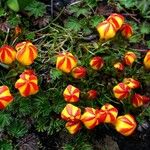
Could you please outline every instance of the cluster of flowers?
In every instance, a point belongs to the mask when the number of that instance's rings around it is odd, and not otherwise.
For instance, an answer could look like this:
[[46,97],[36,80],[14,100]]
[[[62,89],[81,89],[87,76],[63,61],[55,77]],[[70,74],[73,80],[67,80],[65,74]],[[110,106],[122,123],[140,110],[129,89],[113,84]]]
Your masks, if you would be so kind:
[[122,15],[115,13],[112,14],[104,21],[98,24],[96,28],[100,35],[100,39],[102,40],[105,39],[103,40],[108,40],[114,37],[115,37],[115,36],[118,30],[119,31],[120,31],[123,37],[128,38],[130,38],[132,36],[133,32],[133,30],[130,24],[126,23],[124,23],[124,17]]
[[[29,41],[25,41],[25,42],[18,43],[15,47],[15,50],[13,47],[6,45],[2,46],[0,49],[0,62],[6,64],[10,64],[14,62],[16,58],[16,60],[23,65],[27,66],[32,64],[34,60],[37,56],[38,52],[37,53],[37,48],[30,42]],[[24,97],[35,94],[37,93],[39,89],[37,76],[35,74],[33,70],[24,70],[24,72],[19,76],[20,78],[16,81],[15,86],[15,88],[19,90],[20,94]],[[14,98],[10,92],[9,88],[5,85],[1,85],[3,86],[0,86],[0,109],[4,109],[8,104],[12,102]]]

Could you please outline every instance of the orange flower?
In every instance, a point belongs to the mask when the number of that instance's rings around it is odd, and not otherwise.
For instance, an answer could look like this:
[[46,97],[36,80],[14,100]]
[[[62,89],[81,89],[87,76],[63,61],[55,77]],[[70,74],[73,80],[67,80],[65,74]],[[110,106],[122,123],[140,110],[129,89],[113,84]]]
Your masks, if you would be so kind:
[[64,109],[63,109],[61,113],[61,117],[62,119],[67,121],[78,122],[80,120],[81,116],[81,109],[71,104],[67,104]]
[[137,125],[135,120],[133,116],[129,114],[125,114],[127,115],[119,116],[117,119],[115,125],[116,130],[120,133],[125,136],[128,136],[132,134],[136,128]]
[[4,63],[5,64],[10,64],[15,60],[16,56],[16,52],[12,47],[7,45],[3,45],[0,49],[0,62]]
[[107,103],[101,107],[100,114],[100,118],[101,122],[110,123],[114,123],[116,120],[118,113],[118,111],[115,107],[108,103]]
[[34,59],[36,59],[38,54],[37,49],[32,43],[28,41],[23,41],[25,42],[18,43],[15,48],[16,48],[17,52],[16,58],[21,64],[26,65],[31,65],[33,63]]
[[118,62],[114,64],[114,68],[120,71],[123,71],[124,69],[124,65],[122,63]]
[[123,83],[125,84],[132,89],[139,88],[140,86],[140,82],[132,78],[124,78]]
[[136,54],[130,51],[129,51],[125,54],[124,59],[124,61],[126,65],[131,66],[136,59],[137,58]]
[[120,100],[124,99],[128,97],[130,92],[130,88],[125,84],[124,83],[120,83],[116,85],[113,89],[114,96],[118,99],[120,99]]
[[96,99],[98,94],[96,90],[89,90],[87,93],[88,100],[89,99],[93,100]]
[[117,32],[118,29],[119,30],[124,22],[124,17],[122,15],[115,13],[112,14],[108,17],[107,21],[114,25],[114,26]]
[[70,122],[72,121],[68,122],[67,121],[66,125],[65,125],[67,130],[68,130],[70,134],[74,134],[78,132],[81,128],[81,122],[80,121],[76,122]]
[[38,84],[38,80],[35,74],[32,74],[31,70],[25,70],[20,76],[20,78],[16,81],[15,86],[15,88],[17,88],[22,96],[25,97],[27,96],[36,94],[39,90]]
[[13,97],[10,92],[8,87],[6,86],[0,86],[0,109],[4,109],[7,105],[13,101]]
[[71,85],[68,85],[64,91],[63,94],[65,101],[70,102],[78,102],[79,101],[80,91],[79,89]]
[[70,73],[73,68],[77,65],[77,60],[71,53],[67,52],[64,52],[60,54],[57,56],[56,68],[66,73]]
[[86,127],[86,128],[91,129],[98,125],[100,123],[99,116],[99,110],[93,108],[87,107],[86,109],[85,107],[85,112],[84,113],[81,117],[81,120]]
[[86,68],[81,66],[80,66],[73,68],[72,72],[72,76],[77,79],[80,79],[85,77],[87,72]]
[[100,37],[100,39],[108,40],[112,38],[116,35],[116,30],[114,25],[108,21],[106,21],[108,20],[104,21],[98,24],[96,28],[99,33]]
[[104,63],[104,61],[102,57],[96,56],[97,57],[93,57],[90,62],[90,64],[91,68],[95,70],[99,70],[103,67]]
[[16,26],[15,29],[15,36],[19,36],[17,35],[21,34],[22,31],[20,27],[18,26]]
[[126,23],[127,24],[123,24],[120,30],[123,37],[124,36],[126,38],[130,38],[133,34],[133,30],[131,25]]
[[145,56],[144,61],[144,65],[146,69],[150,70],[150,51],[149,49]]

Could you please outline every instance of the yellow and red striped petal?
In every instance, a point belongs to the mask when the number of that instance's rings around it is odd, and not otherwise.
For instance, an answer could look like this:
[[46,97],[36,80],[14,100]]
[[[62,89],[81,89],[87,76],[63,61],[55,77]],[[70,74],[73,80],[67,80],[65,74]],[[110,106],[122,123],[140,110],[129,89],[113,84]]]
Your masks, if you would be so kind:
[[22,96],[25,97],[36,94],[39,90],[38,81],[37,77],[35,76],[37,75],[31,74],[30,75],[31,71],[32,70],[27,71],[26,69],[25,72],[23,72],[20,76],[20,78],[16,81],[15,86],[15,88],[17,88]]
[[108,103],[107,103],[101,107],[100,114],[100,118],[101,122],[108,123],[112,123],[113,124],[116,120],[118,113],[118,111],[115,107]]
[[67,104],[64,109],[63,109],[61,113],[61,117],[62,119],[67,121],[78,122],[80,120],[81,116],[81,109],[71,104]]
[[112,38],[116,35],[116,31],[115,26],[111,23],[108,21],[106,20],[98,24],[96,28],[99,33],[100,37],[100,39],[108,40]]
[[4,63],[5,64],[10,64],[15,60],[16,56],[16,52],[12,47],[7,45],[3,45],[0,49],[0,62]]
[[136,54],[130,51],[129,51],[125,54],[124,59],[124,61],[126,65],[131,66],[137,58]]
[[118,70],[119,71],[123,71],[124,69],[124,65],[120,62],[118,62],[114,64],[114,68]]
[[13,97],[10,92],[8,87],[6,86],[0,86],[0,109],[3,109],[9,104],[13,101]]
[[133,116],[129,114],[125,114],[127,115],[119,116],[117,119],[115,125],[116,130],[120,133],[125,136],[128,136],[132,134],[136,128],[137,124]]
[[70,73],[73,68],[76,67],[77,63],[77,59],[69,52],[64,52],[62,53],[57,56],[56,67],[58,69],[66,73]]
[[68,122],[67,122],[65,126],[67,130],[68,130],[70,134],[74,134],[78,132],[81,128],[81,122],[80,121],[76,122],[70,122],[72,121]]
[[117,32],[118,29],[119,30],[124,22],[124,17],[122,15],[115,13],[112,14],[108,17],[107,21],[114,25],[114,26]]
[[90,64],[91,68],[95,70],[99,70],[104,66],[104,62],[103,58],[99,56],[96,56],[92,58],[90,62]]
[[140,82],[132,78],[124,78],[123,83],[125,84],[132,89],[139,88],[140,86]]
[[146,69],[150,70],[150,51],[149,49],[144,58],[144,65]]
[[16,48],[17,52],[16,58],[18,61],[19,62],[24,65],[31,65],[37,57],[38,56],[38,52],[36,46],[32,44],[32,43],[28,41],[23,41],[25,42],[18,43],[15,48]]
[[120,30],[123,37],[127,38],[127,39],[131,37],[133,34],[133,30],[131,25],[126,23],[127,24],[123,24]]
[[93,108],[87,107],[86,109],[85,107],[85,112],[82,114],[81,119],[81,120],[86,127],[86,128],[91,129],[98,125],[100,122],[99,118],[100,114],[99,116],[99,110]]
[[131,89],[125,84],[124,83],[120,83],[118,84],[113,88],[113,92],[115,97],[120,100],[127,98],[129,96],[130,92]]
[[87,93],[87,98],[91,100],[92,100],[96,99],[98,94],[96,90],[89,90]]
[[80,91],[79,89],[71,85],[68,85],[64,91],[63,93],[64,99],[65,101],[70,102],[78,102],[79,101]]

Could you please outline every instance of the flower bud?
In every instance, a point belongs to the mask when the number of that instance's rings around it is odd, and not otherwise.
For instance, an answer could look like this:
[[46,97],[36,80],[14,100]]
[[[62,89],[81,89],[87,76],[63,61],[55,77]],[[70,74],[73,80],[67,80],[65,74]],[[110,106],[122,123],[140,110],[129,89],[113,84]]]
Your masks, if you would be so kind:
[[81,109],[71,104],[67,104],[64,109],[63,109],[61,113],[61,117],[62,119],[67,121],[78,122],[80,120],[81,114]]
[[140,82],[132,78],[124,78],[123,83],[125,84],[132,89],[139,88],[140,86]]
[[136,59],[138,57],[135,55],[136,54],[130,51],[129,51],[125,54],[124,59],[124,61],[126,65],[131,66]]
[[73,68],[76,67],[77,63],[77,59],[70,53],[68,52],[64,52],[60,54],[57,56],[56,68],[66,73],[70,73]]
[[97,57],[93,57],[90,62],[90,64],[91,68],[95,70],[99,70],[103,67],[104,63],[104,61],[102,57],[96,56]]
[[92,100],[96,99],[98,94],[96,90],[89,90],[87,93],[87,98]]
[[114,26],[117,32],[118,29],[119,30],[124,22],[124,17],[122,15],[115,13],[112,14],[108,17],[107,21],[114,25]]
[[19,62],[24,65],[31,65],[35,59],[36,59],[38,54],[37,49],[32,43],[28,41],[23,41],[25,42],[18,43],[15,48],[16,48],[17,52],[16,58],[18,61]]
[[78,102],[79,101],[80,91],[79,89],[71,85],[68,85],[64,91],[63,94],[65,101],[70,102]]
[[16,56],[16,52],[12,47],[7,45],[3,45],[0,49],[0,62],[4,63],[5,64],[10,64],[15,60]]
[[144,58],[144,65],[146,69],[150,70],[150,51],[149,49]]
[[101,107],[100,114],[100,118],[101,122],[110,123],[114,123],[116,120],[118,113],[118,111],[115,107],[108,103],[107,103]]
[[131,37],[133,34],[133,30],[131,25],[126,23],[127,24],[123,24],[120,30],[123,37],[127,38],[127,39]]
[[19,36],[17,35],[21,34],[22,31],[20,27],[18,26],[16,26],[15,29],[15,36]]
[[81,66],[80,66],[73,68],[72,72],[72,76],[76,79],[80,79],[85,77],[87,72],[86,68]]
[[31,74],[31,70],[25,70],[20,76],[20,78],[16,81],[15,86],[15,88],[17,88],[22,96],[25,97],[36,94],[39,90],[38,84],[38,80],[35,74]]
[[117,119],[115,125],[116,130],[120,133],[125,136],[128,136],[132,134],[136,128],[137,125],[135,120],[133,116],[129,114],[125,114],[127,115],[119,116]]
[[72,121],[68,122],[67,122],[65,126],[67,130],[68,130],[70,134],[74,134],[78,132],[81,128],[81,122],[80,121],[76,122],[70,122]]
[[0,86],[0,109],[3,109],[9,104],[13,101],[13,97],[10,92],[8,87],[6,86]]
[[93,108],[87,107],[86,109],[85,107],[85,112],[82,114],[81,119],[81,120],[86,127],[86,128],[91,129],[98,125],[100,123],[99,116],[99,110]]
[[100,37],[100,39],[108,40],[112,38],[116,35],[116,31],[115,26],[106,20],[107,21],[104,21],[98,24],[96,28],[99,33]]
[[120,83],[118,84],[113,88],[113,92],[115,97],[120,100],[124,99],[128,97],[131,89],[125,84],[124,83]]
[[118,62],[114,64],[114,68],[118,70],[119,71],[123,71],[124,69],[124,65],[122,63]]

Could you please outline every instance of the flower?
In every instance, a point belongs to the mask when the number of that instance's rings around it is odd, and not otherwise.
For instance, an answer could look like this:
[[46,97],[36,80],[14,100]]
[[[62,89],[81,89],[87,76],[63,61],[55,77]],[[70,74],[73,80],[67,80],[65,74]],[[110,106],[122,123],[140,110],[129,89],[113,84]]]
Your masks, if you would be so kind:
[[78,122],[80,120],[81,116],[81,109],[71,104],[67,104],[64,109],[63,109],[61,113],[61,117],[62,119],[67,121]]
[[88,107],[86,109],[85,107],[85,112],[82,114],[81,119],[81,120],[86,127],[86,128],[91,129],[98,125],[100,123],[99,116],[99,110],[97,109],[92,108]]
[[79,101],[80,91],[79,89],[71,85],[68,85],[64,91],[63,94],[65,101],[70,102],[78,102]]
[[87,98],[92,100],[96,99],[98,94],[96,90],[89,90],[87,93]]
[[76,79],[80,79],[85,77],[87,72],[86,68],[81,66],[80,66],[73,68],[72,72],[72,76]]
[[120,100],[124,99],[128,97],[130,92],[130,88],[125,84],[124,83],[120,83],[116,85],[113,89],[114,96],[118,99],[120,99]]
[[68,130],[70,134],[74,134],[78,132],[81,128],[81,122],[80,121],[76,122],[69,121],[71,122],[67,122],[65,126],[67,130]]
[[120,62],[118,62],[114,64],[114,68],[118,70],[119,71],[123,71],[124,69],[124,65]]
[[110,123],[114,123],[116,120],[118,113],[118,111],[115,107],[108,103],[107,103],[101,107],[100,112],[100,118],[101,122]]
[[114,25],[114,26],[117,32],[118,29],[119,30],[124,22],[124,17],[122,15],[115,13],[112,14],[108,17],[107,21]]
[[32,44],[32,43],[28,41],[23,41],[25,42],[18,43],[15,48],[16,48],[17,51],[16,58],[21,64],[26,65],[31,65],[35,59],[36,59],[38,54],[36,46]]
[[16,82],[15,84],[15,88],[17,88],[22,96],[24,97],[28,97],[27,96],[36,94],[39,90],[38,84],[38,80],[36,75],[34,73],[33,75],[31,70],[25,70],[20,76],[20,77]]
[[17,35],[21,34],[22,30],[19,26],[16,26],[15,29],[15,36],[19,36]]
[[132,78],[124,78],[123,83],[125,84],[132,89],[139,88],[140,86],[140,82]]
[[120,133],[125,136],[128,136],[132,134],[136,128],[137,125],[135,120],[133,116],[129,114],[125,114],[127,115],[119,116],[117,119],[115,125],[116,130]]
[[99,70],[103,67],[104,63],[104,62],[103,58],[99,56],[96,56],[91,59],[90,64],[91,68],[95,70]]
[[16,52],[12,47],[7,45],[3,45],[0,49],[0,62],[4,63],[5,64],[10,64],[15,60],[16,56]]
[[146,69],[150,70],[150,51],[149,49],[144,58],[144,65]]
[[66,73],[70,73],[73,68],[76,67],[77,63],[77,60],[71,53],[67,52],[62,52],[64,53],[60,53],[57,57],[56,68]]
[[124,61],[126,65],[131,66],[136,59],[137,58],[136,54],[130,51],[129,51],[125,54],[124,59]]
[[13,97],[10,92],[8,87],[4,85],[2,86],[0,86],[0,109],[3,109],[9,104],[13,101]]
[[133,34],[133,30],[131,25],[126,23],[127,24],[123,24],[120,30],[123,37],[127,38],[127,39],[131,37]]
[[111,23],[108,21],[106,20],[98,24],[96,28],[99,33],[100,37],[100,39],[108,40],[112,38],[116,35],[116,31],[115,26]]

